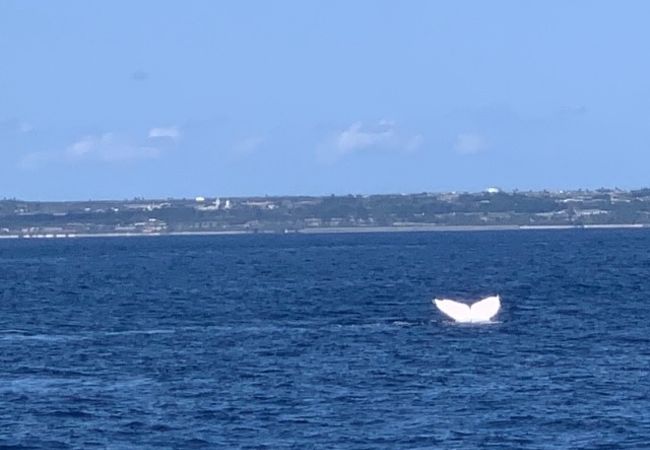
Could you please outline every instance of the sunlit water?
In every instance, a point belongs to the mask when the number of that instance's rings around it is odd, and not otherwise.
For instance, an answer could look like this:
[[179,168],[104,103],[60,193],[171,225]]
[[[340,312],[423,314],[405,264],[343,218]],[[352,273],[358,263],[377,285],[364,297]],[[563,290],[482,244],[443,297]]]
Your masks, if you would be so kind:
[[[310,236],[259,236],[86,239],[53,241],[0,241],[0,448],[27,449],[297,448],[342,449],[448,448],[465,449],[650,448],[650,230],[600,231],[596,230]],[[495,324],[450,324],[431,303],[433,296],[472,299],[500,293],[503,305]]]

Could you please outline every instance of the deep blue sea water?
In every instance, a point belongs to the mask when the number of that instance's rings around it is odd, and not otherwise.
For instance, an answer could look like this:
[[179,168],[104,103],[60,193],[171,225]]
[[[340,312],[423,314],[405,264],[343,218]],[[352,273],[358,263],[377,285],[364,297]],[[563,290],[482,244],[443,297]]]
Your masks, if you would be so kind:
[[[650,230],[396,233],[366,235],[183,237],[0,241],[0,449],[183,449],[187,448],[314,449],[489,449],[650,448]],[[502,295],[503,307],[495,325],[457,325],[446,321],[430,302],[434,295],[471,300],[494,293]]]

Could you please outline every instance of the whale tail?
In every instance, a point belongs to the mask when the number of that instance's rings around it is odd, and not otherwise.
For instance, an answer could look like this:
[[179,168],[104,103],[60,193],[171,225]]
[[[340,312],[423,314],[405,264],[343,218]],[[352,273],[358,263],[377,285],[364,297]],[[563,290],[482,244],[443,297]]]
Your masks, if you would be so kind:
[[446,299],[434,299],[433,301],[439,310],[457,322],[464,323],[470,323],[487,322],[497,314],[500,308],[501,304],[499,295],[485,298],[469,306],[469,305],[452,300]]

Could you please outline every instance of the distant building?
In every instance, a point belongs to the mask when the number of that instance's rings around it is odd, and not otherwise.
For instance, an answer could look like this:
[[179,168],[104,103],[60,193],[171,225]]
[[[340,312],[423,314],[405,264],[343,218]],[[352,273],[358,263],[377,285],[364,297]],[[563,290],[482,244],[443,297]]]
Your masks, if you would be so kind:
[[501,190],[499,188],[495,187],[490,187],[486,189],[486,192],[490,194],[496,194],[501,192]]

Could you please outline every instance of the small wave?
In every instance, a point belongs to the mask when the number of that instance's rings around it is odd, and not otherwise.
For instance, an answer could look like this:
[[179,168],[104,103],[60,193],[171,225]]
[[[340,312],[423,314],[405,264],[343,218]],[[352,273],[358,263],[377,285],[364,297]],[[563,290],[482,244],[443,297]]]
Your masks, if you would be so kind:
[[375,322],[371,323],[351,324],[333,324],[328,327],[324,327],[335,330],[354,330],[371,329],[375,329],[384,328],[388,327],[388,324],[380,322]]
[[[52,373],[48,375],[29,375],[16,378],[0,378],[0,393],[28,393],[45,394],[53,392],[72,392],[76,389],[82,388],[101,389],[103,392],[140,390],[142,386],[149,384],[150,380],[143,377],[136,377],[119,379],[108,381],[98,377],[80,373],[74,377],[68,376],[74,373],[74,371],[58,371],[59,373]],[[63,372],[69,372],[67,377]]]
[[53,390],[62,389],[69,384],[68,380],[54,377],[30,377],[32,376],[18,379],[2,379],[1,382],[2,386],[0,389],[0,393],[21,393],[25,392],[40,393],[45,393]]
[[92,413],[80,410],[66,409],[56,409],[58,410],[47,411],[41,414],[54,417],[63,418],[74,418],[89,419],[95,417]]
[[10,332],[0,336],[0,341],[29,341],[52,342],[57,342],[75,340],[85,339],[85,337],[78,335],[71,335],[49,334],[23,334],[14,332]]
[[398,321],[393,321],[392,324],[393,325],[401,327],[407,327],[416,326],[422,324],[419,322],[408,321],[396,320]]
[[373,330],[382,329],[389,329],[413,327],[421,326],[427,323],[423,321],[395,320],[387,320],[385,321],[368,323],[354,324],[337,324],[331,325],[325,328],[344,329],[356,329],[360,330],[365,329]]
[[100,334],[104,336],[113,336],[134,335],[139,335],[144,334],[144,335],[167,334],[172,334],[177,331],[173,329],[150,329],[148,330],[132,330],[114,331],[95,333],[93,334]]
[[84,332],[76,334],[45,334],[31,333],[24,330],[4,330],[0,332],[0,341],[31,341],[54,342],[79,340],[90,339],[99,336],[109,337],[114,336],[143,335],[170,334],[177,332],[173,329],[147,329],[143,330],[104,331],[96,331]]
[[249,325],[244,324],[238,325],[217,325],[199,326],[187,327],[181,328],[185,331],[202,331],[221,332],[244,333],[265,333],[280,332],[284,333],[289,332],[306,332],[314,329],[314,327],[308,324],[300,323],[283,323],[279,324],[271,324]]
[[[451,320],[443,320],[442,323],[448,326],[463,327],[480,327],[500,324],[504,322],[498,320],[494,320],[479,322],[458,322]],[[437,322],[435,319],[430,322]]]

